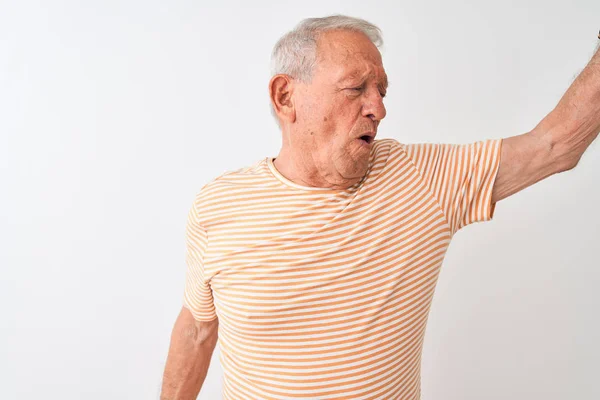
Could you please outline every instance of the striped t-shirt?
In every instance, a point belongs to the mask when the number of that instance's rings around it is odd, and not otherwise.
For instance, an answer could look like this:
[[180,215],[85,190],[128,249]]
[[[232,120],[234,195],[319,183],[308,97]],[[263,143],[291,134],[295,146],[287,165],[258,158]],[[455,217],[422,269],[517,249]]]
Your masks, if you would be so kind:
[[393,138],[374,140],[366,175],[359,183],[343,190],[302,186],[287,179],[276,170],[271,156],[251,166],[223,174],[203,187],[196,196],[189,213],[186,227],[187,263],[184,303],[196,320],[207,321],[219,317],[218,338],[223,375],[223,399],[419,399],[421,354],[428,313],[441,265],[453,234],[468,224],[492,219],[495,204],[491,203],[493,184],[499,167],[501,139],[462,145],[440,144],[401,144]]

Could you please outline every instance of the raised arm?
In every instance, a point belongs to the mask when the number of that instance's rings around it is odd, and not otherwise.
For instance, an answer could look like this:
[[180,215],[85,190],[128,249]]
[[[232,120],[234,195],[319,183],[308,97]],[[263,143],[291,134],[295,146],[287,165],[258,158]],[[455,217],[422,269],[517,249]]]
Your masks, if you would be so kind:
[[568,89],[554,109],[530,132],[517,136],[507,138],[503,140],[500,165],[493,189],[492,199],[493,203],[503,199],[551,175],[574,168],[587,148],[598,135],[600,128],[600,44],[594,56]]
[[175,323],[172,333],[170,346],[164,373],[160,400],[195,400],[201,388],[209,367],[213,351],[217,342],[218,319],[206,322],[196,321],[188,309],[183,307]]

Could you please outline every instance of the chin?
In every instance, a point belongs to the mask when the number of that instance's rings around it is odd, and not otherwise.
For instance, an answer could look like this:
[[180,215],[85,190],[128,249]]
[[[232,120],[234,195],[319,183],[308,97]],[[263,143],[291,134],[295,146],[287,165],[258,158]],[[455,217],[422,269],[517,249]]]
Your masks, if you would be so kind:
[[343,174],[347,177],[358,178],[362,178],[366,172],[368,168],[369,156],[361,156],[353,160],[345,166],[345,170],[346,174]]

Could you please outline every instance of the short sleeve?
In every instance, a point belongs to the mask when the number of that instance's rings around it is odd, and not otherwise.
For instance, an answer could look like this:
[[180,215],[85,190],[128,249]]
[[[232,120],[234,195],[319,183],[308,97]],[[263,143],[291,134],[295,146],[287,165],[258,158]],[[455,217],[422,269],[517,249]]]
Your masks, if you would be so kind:
[[466,144],[415,144],[403,145],[407,154],[419,172],[425,184],[437,200],[445,214],[453,235],[463,227],[472,223],[492,220],[496,205],[492,201],[492,191],[499,167],[502,139],[495,139]]
[[214,301],[211,288],[206,279],[204,268],[204,258],[208,245],[208,235],[206,230],[199,221],[195,203],[193,203],[188,214],[185,233],[186,253],[186,269],[184,299],[183,305],[189,309],[195,319],[199,321],[210,321],[217,317],[214,306]]

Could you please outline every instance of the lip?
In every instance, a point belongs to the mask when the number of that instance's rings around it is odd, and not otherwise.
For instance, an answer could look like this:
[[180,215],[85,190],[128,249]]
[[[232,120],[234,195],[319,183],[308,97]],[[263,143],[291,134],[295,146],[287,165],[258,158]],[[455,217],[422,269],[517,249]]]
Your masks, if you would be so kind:
[[[358,140],[363,144],[368,146],[372,145],[375,139],[376,133],[372,132],[366,132],[361,135],[357,137],[357,141]],[[367,136],[369,137],[368,142],[367,142],[360,138],[364,137],[362,136]]]

